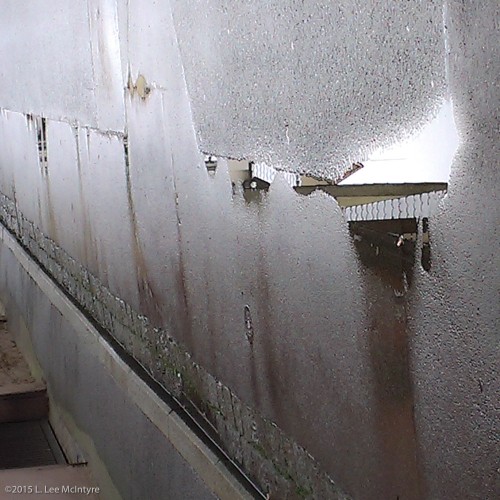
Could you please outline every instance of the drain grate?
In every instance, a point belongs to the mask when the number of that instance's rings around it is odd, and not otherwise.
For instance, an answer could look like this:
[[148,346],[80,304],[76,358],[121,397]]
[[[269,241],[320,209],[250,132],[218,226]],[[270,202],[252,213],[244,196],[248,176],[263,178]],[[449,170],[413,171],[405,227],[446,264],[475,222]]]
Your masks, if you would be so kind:
[[57,442],[50,426],[46,420],[33,421],[10,423],[5,423],[0,425],[0,469],[7,469],[53,465],[66,462]]

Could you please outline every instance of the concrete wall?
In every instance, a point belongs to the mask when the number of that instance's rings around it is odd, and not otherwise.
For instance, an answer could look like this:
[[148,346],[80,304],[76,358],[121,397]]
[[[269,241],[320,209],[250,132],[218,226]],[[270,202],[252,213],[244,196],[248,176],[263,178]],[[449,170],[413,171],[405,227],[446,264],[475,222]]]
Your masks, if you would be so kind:
[[[495,456],[498,421],[494,395],[498,393],[497,361],[498,273],[495,185],[498,180],[497,156],[498,48],[492,41],[500,14],[497,2],[342,2],[256,2],[93,0],[84,5],[57,0],[48,8],[38,0],[19,9],[17,2],[2,0],[2,54],[0,100],[0,217],[45,268],[171,392],[196,404],[214,425],[226,450],[274,498],[337,498],[345,492],[355,498],[492,498],[498,474]],[[304,198],[278,179],[259,203],[248,203],[232,190],[224,159],[213,178],[206,172],[201,151],[223,156],[262,160],[279,167],[333,177],[362,153],[405,134],[430,117],[445,94],[451,94],[462,143],[454,162],[448,195],[437,217],[431,221],[433,265],[430,275],[417,267],[410,289],[402,296],[401,262],[393,262],[390,274],[366,268],[357,256],[336,200],[320,193]],[[38,165],[36,131],[27,113],[47,117],[48,169]],[[143,99],[135,88],[142,74],[150,90]]]
[[442,1],[418,2],[383,2],[359,0],[315,1],[290,0],[227,2],[223,0],[172,0],[180,47],[191,97],[200,147],[206,152],[265,161],[288,170],[298,171],[335,179],[353,162],[366,158],[365,154],[404,135],[426,119],[446,91]]

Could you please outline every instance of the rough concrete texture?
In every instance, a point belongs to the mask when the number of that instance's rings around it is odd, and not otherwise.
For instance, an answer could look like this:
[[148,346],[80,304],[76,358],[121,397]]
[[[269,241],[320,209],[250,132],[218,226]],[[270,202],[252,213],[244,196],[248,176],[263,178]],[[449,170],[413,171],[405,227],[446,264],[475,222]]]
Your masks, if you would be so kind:
[[352,162],[366,159],[366,154],[375,148],[401,137],[428,118],[445,91],[445,51],[442,1],[398,2],[370,0],[304,1],[257,1],[229,2],[225,0],[173,0],[173,11],[201,148],[211,154],[262,161],[285,169],[311,173],[328,178],[337,178]]
[[[51,88],[31,78],[37,66],[14,35],[2,47],[2,59],[14,60],[18,89],[33,87],[33,93],[0,92],[0,118],[0,180],[2,220],[75,298],[170,389],[200,405],[216,427],[227,450],[274,496],[331,498],[319,492],[325,481],[296,483],[296,472],[314,463],[353,498],[494,498],[498,472],[494,457],[498,446],[497,367],[498,268],[495,187],[498,183],[498,45],[494,43],[500,15],[498,1],[375,2],[271,2],[172,2],[173,16],[168,1],[91,1],[88,16],[100,6],[103,57],[119,48],[120,69],[111,70],[124,84],[143,75],[151,91],[145,99],[125,90],[123,104],[126,127],[111,132],[97,126],[98,94],[82,91],[75,107],[69,81],[56,103]],[[247,204],[239,194],[233,196],[226,164],[222,160],[213,179],[206,173],[200,149],[227,156],[262,159],[277,167],[297,168],[332,177],[375,145],[391,141],[426,119],[446,92],[450,94],[462,143],[455,159],[447,197],[431,223],[433,267],[429,274],[417,268],[409,292],[400,298],[400,282],[360,263],[335,200],[322,193],[300,198],[283,180],[276,181],[261,202]],[[91,35],[79,20],[84,14],[75,7],[75,19],[64,14],[67,2],[53,1],[50,14],[70,24],[81,45],[72,52],[66,43],[64,57],[78,60],[80,76],[92,72]],[[58,118],[47,122],[48,170],[38,166],[36,130],[25,112]],[[0,21],[10,35],[28,18],[18,17],[12,1],[2,0],[9,14]],[[30,311],[30,285],[17,286],[17,302]],[[238,415],[241,408],[250,408],[262,426]],[[52,67],[64,60],[49,44]],[[94,60],[94,83],[106,79]],[[227,393],[235,396],[241,405],[229,405]],[[288,463],[293,474],[284,473],[280,463]],[[247,338],[249,320],[253,331],[252,343]],[[168,350],[171,337],[179,348]]]
[[500,380],[498,375],[499,345],[499,302],[500,260],[498,252],[500,210],[495,186],[500,182],[499,158],[500,48],[496,41],[500,19],[500,4],[496,2],[468,2],[452,1],[446,6],[450,40],[450,88],[462,143],[453,163],[448,193],[439,215],[432,221],[434,261],[436,265],[430,276],[420,273],[411,302],[412,360],[415,383],[415,415],[420,445],[421,464],[427,481],[428,498],[494,498],[498,495],[500,480],[498,453],[500,442],[498,397],[500,393]]

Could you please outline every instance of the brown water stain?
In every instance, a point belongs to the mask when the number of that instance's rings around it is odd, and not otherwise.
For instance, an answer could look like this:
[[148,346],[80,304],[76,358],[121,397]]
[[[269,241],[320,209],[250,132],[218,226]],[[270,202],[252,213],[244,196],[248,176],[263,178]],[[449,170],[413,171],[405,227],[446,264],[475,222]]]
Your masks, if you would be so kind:
[[380,454],[380,472],[383,476],[383,491],[387,498],[396,498],[416,500],[422,498],[423,481],[419,472],[417,440],[413,410],[414,403],[413,386],[409,362],[409,346],[406,304],[409,277],[413,271],[411,264],[414,253],[373,253],[373,247],[367,245],[356,245],[361,259],[371,269],[366,278],[367,295],[377,298],[372,304],[369,310],[368,350],[373,378],[373,389],[375,397],[376,433]]
[[124,152],[124,157],[129,218],[132,235],[132,239],[131,243],[133,252],[135,267],[136,281],[139,292],[139,306],[141,313],[149,318],[151,325],[161,327],[163,323],[163,319],[159,305],[157,295],[149,278],[147,266],[140,240],[135,207],[132,192],[131,178],[130,171],[128,139],[126,135],[123,140]]

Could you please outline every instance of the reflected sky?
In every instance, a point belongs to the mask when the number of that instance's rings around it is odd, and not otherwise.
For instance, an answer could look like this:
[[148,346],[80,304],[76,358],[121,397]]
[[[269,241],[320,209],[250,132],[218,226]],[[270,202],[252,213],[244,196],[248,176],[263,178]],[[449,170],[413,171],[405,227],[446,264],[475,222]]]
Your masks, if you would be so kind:
[[410,138],[386,149],[377,151],[367,160],[363,161],[365,167],[343,181],[341,185],[359,184],[392,183],[443,182],[448,182],[452,160],[459,144],[459,139],[453,115],[452,103],[447,99],[443,104],[435,118]]

